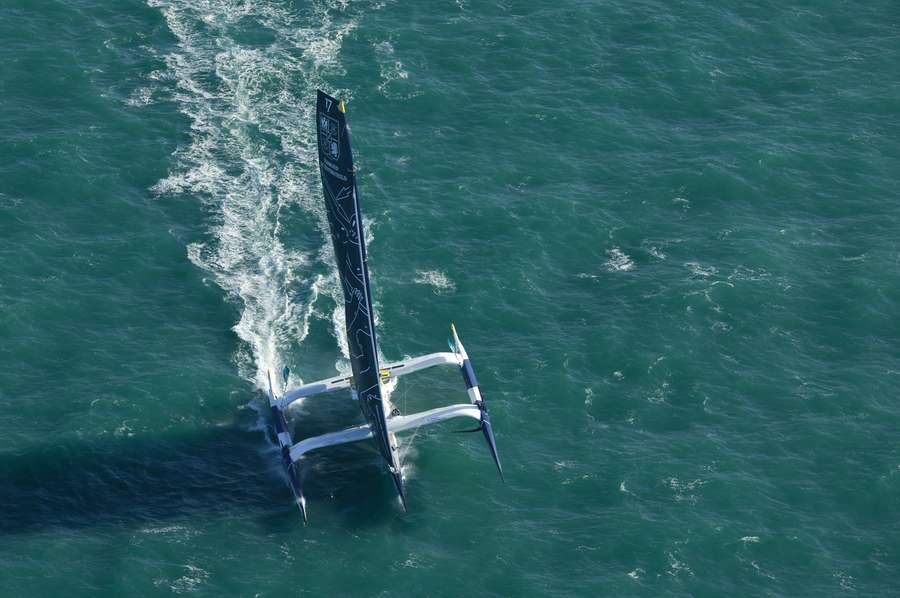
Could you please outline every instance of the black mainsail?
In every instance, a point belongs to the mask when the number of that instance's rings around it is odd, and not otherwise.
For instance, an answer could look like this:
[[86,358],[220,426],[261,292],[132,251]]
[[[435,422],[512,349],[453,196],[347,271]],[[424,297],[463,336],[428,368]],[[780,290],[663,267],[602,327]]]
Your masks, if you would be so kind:
[[366,250],[348,127],[346,123],[344,103],[319,90],[316,115],[319,164],[326,206],[336,261],[344,296],[346,329],[352,373],[352,386],[356,394],[362,411],[370,425],[376,446],[390,468],[398,493],[403,501],[403,488],[399,462],[388,431],[379,367]]

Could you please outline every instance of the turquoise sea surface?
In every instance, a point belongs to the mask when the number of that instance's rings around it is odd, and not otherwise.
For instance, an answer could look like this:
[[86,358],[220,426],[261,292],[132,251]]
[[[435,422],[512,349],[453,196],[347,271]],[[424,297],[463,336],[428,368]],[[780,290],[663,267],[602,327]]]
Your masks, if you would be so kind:
[[[800,596],[900,596],[900,5],[895,1],[595,1],[3,0],[0,4],[0,596]],[[475,365],[493,421],[507,482],[501,483],[480,435],[452,434],[466,422],[423,428],[402,438],[409,510],[403,513],[376,454],[363,445],[320,451],[305,462],[310,526],[304,527],[285,480],[265,409],[265,372],[292,368],[291,386],[348,371],[340,299],[315,155],[314,97],[317,87],[346,99],[356,154],[381,352],[386,361],[442,350],[453,321]],[[466,400],[458,372],[431,370],[400,379],[391,399],[406,413]],[[347,392],[308,398],[291,415],[298,439],[358,424],[363,417]]]

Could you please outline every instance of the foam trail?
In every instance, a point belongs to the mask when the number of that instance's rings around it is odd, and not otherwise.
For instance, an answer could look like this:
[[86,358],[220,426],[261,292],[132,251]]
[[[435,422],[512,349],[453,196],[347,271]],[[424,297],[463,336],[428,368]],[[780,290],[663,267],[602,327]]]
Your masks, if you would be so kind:
[[[190,123],[190,143],[175,152],[175,165],[169,175],[153,187],[158,195],[186,195],[202,200],[211,212],[213,224],[206,240],[188,246],[189,260],[206,271],[241,307],[241,318],[233,328],[243,342],[235,357],[240,374],[266,390],[268,371],[277,372],[290,363],[288,347],[304,340],[320,294],[331,296],[331,317],[338,346],[344,357],[335,363],[340,372],[350,372],[343,307],[343,295],[334,263],[327,218],[322,201],[313,118],[315,89],[325,87],[350,100],[352,93],[334,89],[324,81],[329,75],[342,73],[338,58],[343,38],[357,26],[359,16],[346,1],[316,2],[302,10],[249,0],[148,0],[148,5],[160,9],[170,30],[178,40],[178,50],[165,57],[167,68],[164,78],[174,82],[173,98]],[[280,239],[282,212],[294,203],[313,216],[322,232],[323,244],[317,251],[307,255],[284,246]],[[243,27],[270,29],[275,41],[263,48],[241,43]],[[409,447],[404,453],[403,472],[408,478],[413,472]],[[265,410],[251,404],[259,415],[255,428],[264,427]],[[366,241],[372,241],[372,219],[364,220]],[[394,385],[390,383],[383,394],[388,402]],[[294,375],[292,385],[302,382],[300,375]],[[280,385],[280,376],[275,375],[272,382]]]
[[[311,13],[249,0],[148,0],[149,5],[160,9],[178,44],[178,50],[166,56],[167,78],[174,81],[173,97],[190,123],[190,143],[176,151],[174,169],[153,188],[159,194],[188,195],[202,199],[211,211],[213,224],[206,240],[189,245],[187,254],[193,263],[211,273],[215,281],[241,306],[241,317],[234,330],[245,344],[235,357],[241,374],[265,389],[267,370],[280,371],[286,361],[284,348],[305,338],[316,301],[322,291],[340,299],[335,274],[316,273],[314,266],[333,263],[328,242],[313,256],[286,247],[279,238],[282,208],[294,202],[316,218],[323,232],[328,226],[321,204],[313,126],[313,95],[325,75],[341,70],[338,58],[342,40],[356,25],[357,20],[344,4],[314,3]],[[270,29],[276,41],[264,48],[242,44],[240,32],[247,27]]]

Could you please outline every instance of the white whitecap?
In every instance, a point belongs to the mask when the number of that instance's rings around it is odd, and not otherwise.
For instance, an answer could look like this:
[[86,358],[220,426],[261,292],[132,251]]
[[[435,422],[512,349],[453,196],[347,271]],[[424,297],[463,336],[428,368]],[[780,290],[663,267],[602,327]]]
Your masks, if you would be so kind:
[[707,278],[717,273],[717,269],[713,266],[705,266],[695,261],[691,261],[684,264],[685,267],[689,269],[692,275],[703,278]]
[[431,286],[435,294],[453,293],[456,289],[456,284],[443,272],[436,270],[425,271],[421,270],[417,270],[414,280],[415,283]]
[[665,260],[668,256],[656,246],[650,246],[647,250],[650,255],[655,258],[661,260]]
[[147,87],[142,87],[137,89],[125,100],[125,104],[134,107],[139,107],[148,105],[152,103],[152,90]]
[[614,247],[606,251],[608,258],[605,264],[608,271],[615,272],[629,271],[634,269],[634,261],[618,247]]

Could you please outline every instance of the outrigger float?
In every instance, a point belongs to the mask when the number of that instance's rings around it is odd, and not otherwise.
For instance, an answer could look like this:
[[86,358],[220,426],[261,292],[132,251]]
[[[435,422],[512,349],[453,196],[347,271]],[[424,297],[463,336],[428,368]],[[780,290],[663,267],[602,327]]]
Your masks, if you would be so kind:
[[[423,426],[465,416],[479,422],[473,432],[482,432],[501,478],[503,474],[488,411],[480,391],[473,367],[453,325],[449,340],[450,352],[438,352],[379,367],[365,243],[344,102],[318,91],[316,116],[319,164],[332,240],[344,297],[347,338],[352,374],[317,381],[286,391],[281,398],[275,396],[269,371],[269,400],[276,434],[290,487],[306,524],[308,519],[300,472],[305,453],[326,447],[372,439],[391,475],[401,504],[406,509],[404,487],[397,434]],[[466,386],[469,403],[451,405],[405,415],[392,405],[382,388],[393,378],[436,366],[449,366],[459,368]],[[302,398],[349,388],[353,398],[357,401],[368,423],[295,442],[289,430],[286,415],[292,404]],[[284,386],[288,386],[289,370],[284,368]]]

